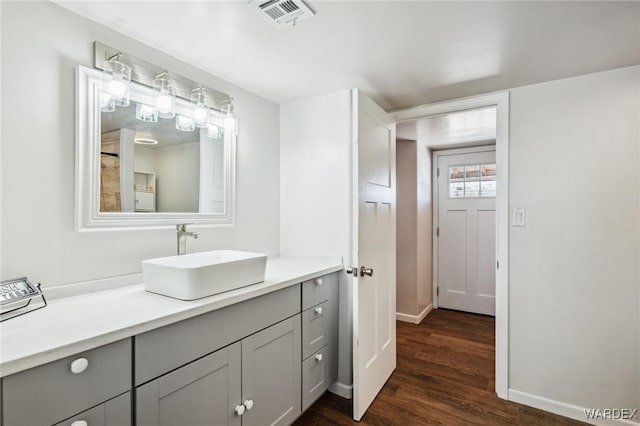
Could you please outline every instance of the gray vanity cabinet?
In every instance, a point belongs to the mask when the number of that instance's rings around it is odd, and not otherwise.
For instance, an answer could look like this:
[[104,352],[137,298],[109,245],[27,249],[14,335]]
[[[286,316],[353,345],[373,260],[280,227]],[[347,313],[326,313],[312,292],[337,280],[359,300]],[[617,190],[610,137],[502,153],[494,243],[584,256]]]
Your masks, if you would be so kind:
[[301,330],[300,315],[297,315],[246,338],[242,342],[242,400],[248,408],[242,416],[242,426],[287,425],[293,422],[301,413]]
[[240,426],[289,425],[301,412],[301,394],[300,349],[301,341],[300,316],[296,315],[169,373],[141,386],[136,389],[136,426]]
[[83,412],[71,418],[56,424],[55,426],[75,426],[79,425],[96,426],[131,426],[131,394],[128,392],[104,403]]
[[99,405],[129,391],[131,387],[131,339],[126,339],[11,375],[3,377],[2,398],[3,426],[53,425],[77,414]]
[[241,403],[241,343],[237,342],[150,382],[136,389],[136,426],[177,426],[181,425],[202,426],[206,425],[225,426],[241,426],[241,417],[234,412],[236,406]]

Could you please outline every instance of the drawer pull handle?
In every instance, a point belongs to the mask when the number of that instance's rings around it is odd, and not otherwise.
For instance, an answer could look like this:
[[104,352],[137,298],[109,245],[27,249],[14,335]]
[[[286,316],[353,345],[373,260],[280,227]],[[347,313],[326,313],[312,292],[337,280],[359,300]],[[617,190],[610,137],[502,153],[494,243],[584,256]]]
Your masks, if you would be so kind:
[[[89,362],[86,358],[79,358],[71,362],[71,372],[75,374],[79,374],[83,372],[88,368]],[[84,426],[81,424],[79,425],[75,425],[78,426]]]
[[314,308],[315,313],[319,315],[322,315],[323,311],[323,308],[321,306]]
[[322,362],[323,358],[323,355],[321,354],[317,354],[316,353],[315,358],[317,362]]
[[319,278],[315,280],[315,284],[319,286],[321,286],[323,283],[323,279],[321,278]]
[[246,409],[244,405],[237,405],[235,408],[235,412],[238,416],[242,416],[245,412]]
[[248,400],[245,401],[243,405],[245,406],[247,411],[251,410],[252,409],[254,404],[253,400],[248,399]]
[[72,423],[71,422],[71,426],[88,426],[88,425],[87,421],[83,420],[77,420]]

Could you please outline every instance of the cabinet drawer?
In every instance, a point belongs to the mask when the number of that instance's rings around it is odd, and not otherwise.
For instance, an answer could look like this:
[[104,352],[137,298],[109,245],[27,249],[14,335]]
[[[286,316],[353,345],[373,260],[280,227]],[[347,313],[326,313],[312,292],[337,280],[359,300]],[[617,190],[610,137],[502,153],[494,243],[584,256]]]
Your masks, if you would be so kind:
[[333,302],[328,301],[304,311],[302,314],[302,358],[305,359],[313,354],[329,343],[330,325],[331,321],[330,317],[332,313],[328,305]]
[[[128,392],[97,406],[55,425],[56,426],[75,426],[79,424],[83,421],[89,426],[130,426],[132,422],[131,407],[131,394]],[[74,425],[73,422],[79,422]]]
[[[130,390],[131,386],[131,340],[127,339],[5,377],[3,381],[3,404],[4,426],[51,425]],[[72,365],[76,372],[72,372]],[[83,362],[86,366],[83,371]]]
[[302,367],[302,410],[304,411],[324,393],[329,387],[331,380],[331,363],[330,354],[331,356],[330,346],[326,346],[303,362]]
[[135,384],[140,385],[232,343],[278,322],[300,313],[300,286],[296,285],[230,306],[139,335],[135,337]]
[[334,274],[327,275],[303,282],[302,287],[302,310],[308,309],[329,299],[333,287],[337,285],[337,281],[338,275],[334,273]]

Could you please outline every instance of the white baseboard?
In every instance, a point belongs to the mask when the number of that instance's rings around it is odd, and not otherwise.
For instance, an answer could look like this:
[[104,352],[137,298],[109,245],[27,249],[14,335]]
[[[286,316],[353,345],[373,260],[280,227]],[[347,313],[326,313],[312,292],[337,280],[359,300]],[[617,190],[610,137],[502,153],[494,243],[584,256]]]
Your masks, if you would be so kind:
[[352,393],[353,389],[352,385],[347,385],[339,382],[335,382],[330,385],[328,390],[332,393],[347,399],[352,399]]
[[[577,420],[595,425],[629,425],[638,426],[640,423],[629,420],[600,420],[586,419],[585,412],[585,407],[578,406],[549,399],[512,389],[508,389],[508,400],[542,410],[567,417]],[[592,407],[595,408],[606,408],[604,407]],[[613,409],[618,407],[609,407]]]
[[433,309],[433,305],[429,304],[420,314],[416,315],[410,315],[397,312],[396,315],[396,320],[416,324],[420,324],[424,319],[431,311]]

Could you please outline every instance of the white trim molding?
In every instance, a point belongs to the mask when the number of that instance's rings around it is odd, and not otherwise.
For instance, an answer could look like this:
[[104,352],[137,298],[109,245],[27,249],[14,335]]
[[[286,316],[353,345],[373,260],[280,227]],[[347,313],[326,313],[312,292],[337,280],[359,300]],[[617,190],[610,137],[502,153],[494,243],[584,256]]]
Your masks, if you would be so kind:
[[492,106],[497,106],[496,147],[497,181],[496,214],[496,257],[497,261],[496,280],[496,367],[495,387],[497,395],[503,399],[508,399],[508,320],[508,268],[509,264],[508,253],[509,229],[508,179],[509,173],[508,165],[509,153],[509,92],[505,91],[454,100],[393,111],[390,114],[399,122],[409,121],[421,118],[454,112]]
[[396,312],[396,320],[416,324],[420,324],[424,319],[433,309],[433,305],[429,304],[424,310],[417,315],[412,315]]
[[508,399],[511,401],[556,414],[594,425],[629,425],[638,426],[640,423],[629,420],[622,419],[616,420],[605,420],[601,419],[597,420],[591,419],[587,419],[585,413],[586,407],[582,407],[567,403],[557,401],[513,389],[508,389]]
[[331,384],[328,389],[330,392],[337,395],[347,399],[352,399],[353,389],[353,385],[347,385],[336,381]]

